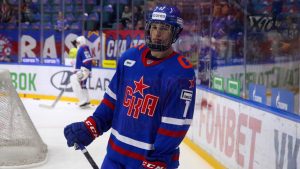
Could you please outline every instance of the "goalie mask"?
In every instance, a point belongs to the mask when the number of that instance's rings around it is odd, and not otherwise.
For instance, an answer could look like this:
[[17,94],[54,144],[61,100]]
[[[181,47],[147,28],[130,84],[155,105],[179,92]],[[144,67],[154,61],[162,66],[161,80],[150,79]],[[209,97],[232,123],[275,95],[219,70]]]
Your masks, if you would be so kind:
[[[178,39],[179,35],[183,28],[183,20],[180,16],[180,11],[175,6],[163,5],[158,5],[148,17],[147,17],[145,29],[145,38],[146,44],[151,50],[156,51],[164,51],[170,48],[173,42],[174,43]],[[171,27],[171,36],[169,40],[165,42],[159,41],[154,42],[151,38],[150,31],[151,27],[154,23],[157,24],[161,24],[167,27]]]
[[81,46],[86,45],[86,40],[84,36],[80,36],[76,38],[77,48],[79,49]]

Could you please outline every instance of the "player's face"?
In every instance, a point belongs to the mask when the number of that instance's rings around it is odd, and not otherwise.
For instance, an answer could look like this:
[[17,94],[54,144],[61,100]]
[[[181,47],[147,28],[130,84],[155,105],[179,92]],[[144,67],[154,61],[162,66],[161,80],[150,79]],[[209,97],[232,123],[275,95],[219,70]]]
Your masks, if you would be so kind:
[[172,31],[171,30],[171,26],[167,24],[159,23],[152,23],[150,29],[150,34],[152,43],[161,44],[169,44],[171,40],[171,35]]

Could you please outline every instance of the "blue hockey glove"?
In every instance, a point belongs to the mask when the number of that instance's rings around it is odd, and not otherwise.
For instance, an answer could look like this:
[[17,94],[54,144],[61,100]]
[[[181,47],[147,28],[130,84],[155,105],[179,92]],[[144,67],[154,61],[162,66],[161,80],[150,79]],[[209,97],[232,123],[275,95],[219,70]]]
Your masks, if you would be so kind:
[[75,142],[76,143],[86,146],[90,144],[95,138],[99,136],[99,132],[98,132],[96,127],[96,123],[92,117],[89,117],[88,119],[83,122],[79,122],[73,123],[65,127],[64,132],[65,138],[67,139],[67,143],[69,147],[73,147]]

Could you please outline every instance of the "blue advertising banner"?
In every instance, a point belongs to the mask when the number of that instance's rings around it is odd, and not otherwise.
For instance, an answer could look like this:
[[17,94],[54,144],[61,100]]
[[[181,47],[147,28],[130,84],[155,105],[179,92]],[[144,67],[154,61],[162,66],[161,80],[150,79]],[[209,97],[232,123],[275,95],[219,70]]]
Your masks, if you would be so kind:
[[266,87],[263,85],[256,84],[252,83],[250,83],[249,86],[249,91],[248,96],[249,94],[249,99],[260,103],[266,104]]
[[140,31],[124,30],[120,31],[110,30],[106,30],[108,31],[104,31],[105,37],[105,56],[104,60],[117,60],[117,57],[120,57],[124,51],[125,52],[128,48],[144,43],[144,31]]
[[272,92],[271,102],[271,106],[280,109],[285,110],[290,112],[294,112],[294,94],[291,92],[287,90],[278,88],[272,88],[271,92]]
[[[70,30],[64,32],[64,43],[62,43],[63,36],[62,32],[57,31],[53,30],[44,30],[43,37],[43,44],[41,41],[41,34],[40,30],[30,30],[32,29],[21,30],[20,35],[20,40],[18,36],[19,34],[18,30],[14,29],[15,30],[0,30],[0,41],[4,41],[6,43],[2,47],[0,45],[0,57],[2,56],[1,52],[1,48],[5,51],[5,55],[8,57],[15,58],[13,62],[17,62],[17,58],[19,57],[21,58],[21,62],[26,63],[34,63],[39,64],[41,60],[45,60],[45,63],[50,64],[60,64],[62,56],[67,54],[70,48],[74,47],[71,42],[73,40],[79,35],[80,35],[82,31]],[[64,45],[65,52],[63,53],[62,49],[62,45]]]
[[[19,31],[15,29],[13,30],[0,30],[0,60],[3,55],[15,58],[15,62],[17,62],[19,57],[22,63],[33,63],[58,64],[62,64],[62,58],[66,58],[70,49],[73,48],[72,41],[76,39],[83,32],[76,30],[68,30],[63,33],[55,30],[44,30],[42,35],[40,30],[34,30],[28,29]],[[117,60],[118,57],[129,48],[140,44],[144,43],[144,31],[128,30],[122,30],[118,31],[114,30],[105,30],[102,34],[98,31],[88,31],[83,34],[87,39],[87,43],[89,46],[91,51],[92,57],[98,60]],[[62,42],[63,38],[65,42]],[[20,34],[20,40],[19,37],[19,32]]]

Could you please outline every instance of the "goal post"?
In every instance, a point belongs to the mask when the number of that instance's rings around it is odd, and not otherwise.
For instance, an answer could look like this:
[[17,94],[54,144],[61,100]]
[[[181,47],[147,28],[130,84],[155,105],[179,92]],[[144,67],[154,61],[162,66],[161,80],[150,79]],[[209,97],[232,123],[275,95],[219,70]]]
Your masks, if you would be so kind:
[[25,108],[16,90],[13,85],[11,80],[9,71],[7,70],[0,69],[0,169],[5,168],[15,168],[35,166],[45,163],[48,151],[47,146],[42,140],[36,129]]

